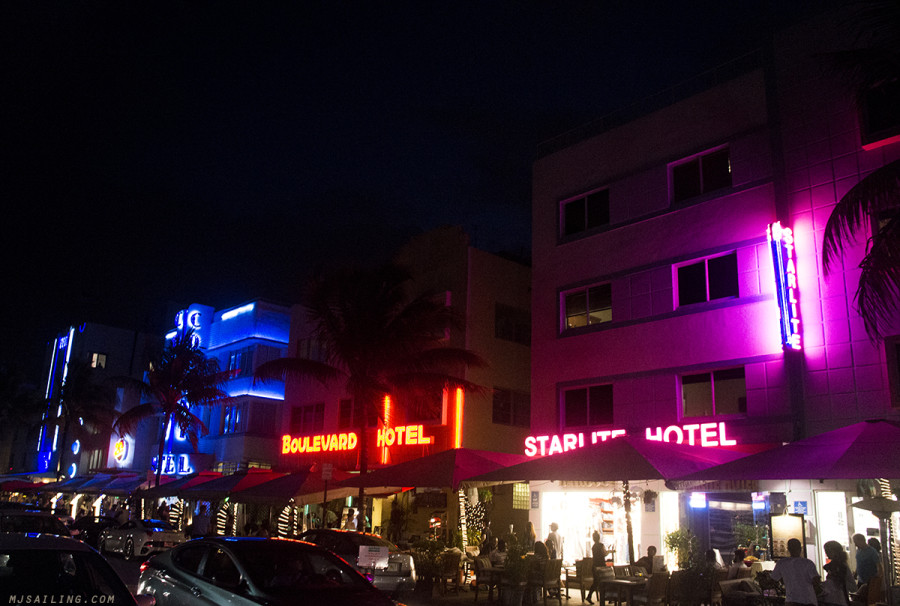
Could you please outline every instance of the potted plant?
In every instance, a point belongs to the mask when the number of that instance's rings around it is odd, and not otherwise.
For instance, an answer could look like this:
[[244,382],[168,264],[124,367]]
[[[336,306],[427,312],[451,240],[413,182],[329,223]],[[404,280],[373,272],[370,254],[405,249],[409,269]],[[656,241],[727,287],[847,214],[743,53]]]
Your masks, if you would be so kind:
[[417,580],[414,592],[431,596],[435,581],[441,571],[441,555],[445,548],[444,542],[437,540],[424,539],[415,542],[412,547],[413,560],[416,568]]
[[655,491],[649,489],[644,491],[642,496],[644,504],[649,504],[654,502],[659,494]]
[[665,537],[665,545],[668,551],[675,552],[679,569],[688,569],[691,565],[697,545],[697,537],[688,529],[684,528],[680,528],[669,533]]
[[520,543],[515,534],[509,534],[506,540],[507,548],[507,557],[504,569],[504,585],[502,590],[503,606],[520,606],[523,602],[527,581],[527,576],[533,556],[527,556],[525,546]]

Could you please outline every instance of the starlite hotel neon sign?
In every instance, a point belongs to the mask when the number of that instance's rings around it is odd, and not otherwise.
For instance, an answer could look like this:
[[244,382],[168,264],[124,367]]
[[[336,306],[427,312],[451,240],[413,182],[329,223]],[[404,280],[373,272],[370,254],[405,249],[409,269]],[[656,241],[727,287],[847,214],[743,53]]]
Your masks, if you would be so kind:
[[791,228],[782,227],[781,222],[776,222],[769,225],[767,229],[767,237],[773,261],[776,286],[776,299],[780,312],[780,325],[783,347],[797,350],[801,348],[800,322],[797,296],[798,296],[794,240]]

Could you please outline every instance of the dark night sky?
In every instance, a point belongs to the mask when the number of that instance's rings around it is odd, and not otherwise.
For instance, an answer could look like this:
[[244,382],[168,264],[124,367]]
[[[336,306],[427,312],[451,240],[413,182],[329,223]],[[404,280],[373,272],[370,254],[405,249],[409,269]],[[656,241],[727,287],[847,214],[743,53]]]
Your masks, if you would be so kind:
[[463,224],[478,247],[496,252],[530,248],[530,168],[539,142],[674,84],[754,47],[762,36],[767,1],[739,2],[311,2],[180,2],[179,3],[9,2],[0,7],[3,58],[2,115],[3,295],[1,363],[40,351],[59,329],[87,320],[133,328],[168,301],[228,306],[258,297],[295,303],[303,278],[318,264],[381,258],[413,234],[443,224]]

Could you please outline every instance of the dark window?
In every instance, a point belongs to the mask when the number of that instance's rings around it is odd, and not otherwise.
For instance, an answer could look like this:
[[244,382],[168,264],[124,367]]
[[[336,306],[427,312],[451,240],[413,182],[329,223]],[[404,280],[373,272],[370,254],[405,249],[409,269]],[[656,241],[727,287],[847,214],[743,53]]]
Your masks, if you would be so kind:
[[495,305],[495,338],[506,340],[529,346],[531,341],[531,336],[530,313],[524,310],[498,303]]
[[703,417],[742,414],[746,413],[746,393],[745,372],[743,367],[681,376],[683,411],[683,417]]
[[238,405],[226,406],[224,410],[223,428],[222,432],[223,434],[240,432],[243,428],[242,421],[243,414],[242,413],[243,406],[239,404]]
[[683,306],[708,301],[739,296],[739,289],[736,252],[728,254],[677,267],[678,306]]
[[685,162],[674,165],[671,170],[672,192],[672,202],[678,202],[720,189],[732,186],[732,178],[729,149],[725,148],[704,154]]
[[566,294],[564,299],[565,311],[565,329],[575,328],[612,321],[611,302],[611,284],[602,284],[596,286],[580,289]]
[[203,576],[219,586],[227,588],[236,587],[240,582],[241,575],[235,564],[229,555],[222,548],[218,548],[211,551],[204,566]]
[[873,88],[864,96],[861,115],[863,144],[869,144],[900,134],[900,80],[892,79]]
[[[355,406],[353,399],[341,399],[339,403],[339,419],[338,423],[340,429],[357,428],[362,426],[364,411],[362,406]],[[371,411],[365,427],[374,427],[378,422],[378,416],[375,411]]]
[[563,235],[567,236],[607,225],[610,221],[609,198],[609,189],[602,189],[563,203],[563,227]]
[[176,564],[180,567],[193,574],[198,572],[200,563],[207,547],[202,545],[190,545],[183,548],[174,553],[172,557]]
[[252,351],[249,347],[239,350],[230,352],[229,356],[227,369],[229,374],[229,378],[233,378],[250,376],[252,372]]
[[511,390],[495,388],[493,395],[492,423],[522,427],[530,427],[530,394]]
[[290,429],[292,434],[310,434],[324,430],[324,402],[310,405],[293,407],[291,413]]
[[565,427],[571,427],[602,425],[607,425],[613,423],[613,392],[612,385],[597,385],[584,388],[569,389],[564,392],[564,403]]

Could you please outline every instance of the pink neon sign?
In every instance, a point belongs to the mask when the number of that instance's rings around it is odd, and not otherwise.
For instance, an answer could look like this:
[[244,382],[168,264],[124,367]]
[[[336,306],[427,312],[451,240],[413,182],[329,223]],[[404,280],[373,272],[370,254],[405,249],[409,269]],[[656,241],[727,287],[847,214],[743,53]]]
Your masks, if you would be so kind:
[[[726,424],[722,422],[700,423],[651,428],[645,428],[645,438],[650,440],[707,447],[733,446],[737,444],[736,440],[728,438],[726,434]],[[572,433],[557,435],[530,436],[525,439],[525,456],[551,455],[584,447],[586,443],[594,444],[628,434],[625,429]]]
[[800,322],[797,297],[798,289],[797,285],[796,264],[794,253],[794,240],[791,228],[782,227],[780,222],[776,222],[769,225],[767,229],[767,236],[773,261],[776,284],[776,300],[778,304],[781,316],[781,330],[783,347],[794,349],[800,349]]

